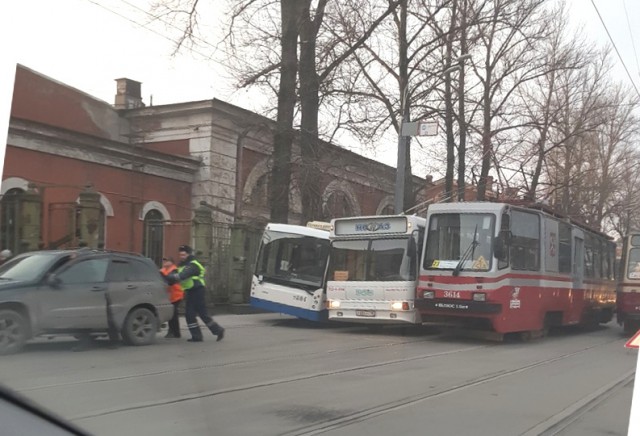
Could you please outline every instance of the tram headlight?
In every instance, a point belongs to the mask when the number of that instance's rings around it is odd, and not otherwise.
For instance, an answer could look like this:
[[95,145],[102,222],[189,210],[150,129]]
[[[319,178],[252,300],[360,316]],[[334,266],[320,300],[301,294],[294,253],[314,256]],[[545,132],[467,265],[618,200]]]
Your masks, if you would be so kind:
[[331,300],[328,302],[329,308],[330,309],[336,309],[340,308],[341,304],[342,303],[338,300]]
[[428,299],[434,299],[435,297],[435,291],[424,291],[423,296],[423,298]]
[[393,302],[391,306],[392,308],[392,310],[402,310],[403,308],[403,303],[401,302]]
[[486,301],[486,293],[474,293],[473,296],[473,300],[476,301],[482,302]]

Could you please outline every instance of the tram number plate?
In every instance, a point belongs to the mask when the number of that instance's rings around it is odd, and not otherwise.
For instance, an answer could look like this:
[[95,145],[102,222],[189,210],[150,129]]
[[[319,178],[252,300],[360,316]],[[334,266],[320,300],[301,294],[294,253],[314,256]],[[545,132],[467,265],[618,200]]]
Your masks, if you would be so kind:
[[369,317],[375,317],[376,313],[375,310],[356,310],[356,316]]

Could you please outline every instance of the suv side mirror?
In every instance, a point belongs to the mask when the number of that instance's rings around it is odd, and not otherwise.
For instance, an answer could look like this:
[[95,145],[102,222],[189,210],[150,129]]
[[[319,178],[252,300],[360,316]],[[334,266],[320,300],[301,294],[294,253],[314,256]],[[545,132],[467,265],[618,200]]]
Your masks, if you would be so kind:
[[47,284],[53,288],[58,288],[60,287],[62,283],[61,279],[54,274],[52,274],[47,277]]

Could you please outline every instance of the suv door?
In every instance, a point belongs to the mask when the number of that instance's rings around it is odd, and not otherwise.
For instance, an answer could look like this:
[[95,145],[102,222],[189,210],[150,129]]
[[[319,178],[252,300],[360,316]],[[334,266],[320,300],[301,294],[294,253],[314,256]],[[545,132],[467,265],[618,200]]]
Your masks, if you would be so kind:
[[168,303],[167,286],[156,267],[141,259],[119,256],[111,259],[108,274],[108,290],[111,301],[114,318],[119,325],[123,321],[127,313],[135,306],[142,303],[149,303],[156,307],[160,304]]
[[82,258],[62,267],[55,275],[57,283],[50,291],[42,295],[41,306],[45,315],[42,327],[46,329],[102,329],[107,327],[106,303],[105,296],[106,285],[105,280],[109,260],[105,257],[93,258]]

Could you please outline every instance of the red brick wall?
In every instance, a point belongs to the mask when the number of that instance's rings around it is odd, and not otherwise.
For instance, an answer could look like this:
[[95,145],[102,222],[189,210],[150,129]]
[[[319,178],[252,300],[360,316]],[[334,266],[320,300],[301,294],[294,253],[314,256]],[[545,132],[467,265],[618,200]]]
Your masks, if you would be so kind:
[[106,248],[116,250],[142,252],[143,224],[139,217],[143,204],[149,201],[157,201],[163,204],[169,212],[173,221],[185,221],[181,223],[168,223],[165,227],[164,241],[165,251],[173,255],[180,244],[189,243],[191,211],[191,184],[154,176],[142,174],[98,164],[8,146],[6,152],[3,178],[20,177],[36,184],[54,184],[43,191],[43,216],[42,237],[46,244],[54,235],[49,234],[51,230],[56,230],[54,222],[50,224],[49,208],[52,203],[75,202],[84,185],[88,182],[93,184],[95,190],[103,194],[111,202],[115,216],[107,218]]

